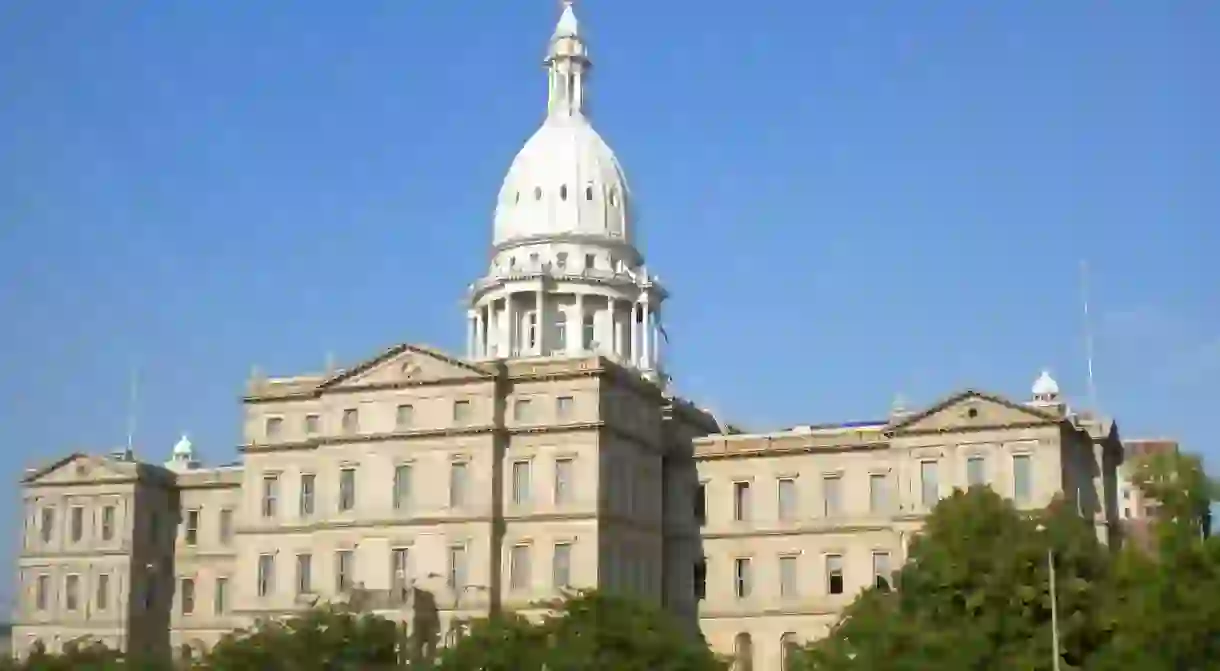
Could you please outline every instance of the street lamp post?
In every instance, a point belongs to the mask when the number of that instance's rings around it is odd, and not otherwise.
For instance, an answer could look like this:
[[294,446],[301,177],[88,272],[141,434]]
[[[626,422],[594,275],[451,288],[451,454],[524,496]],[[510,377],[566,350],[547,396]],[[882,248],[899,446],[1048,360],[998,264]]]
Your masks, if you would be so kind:
[[[1053,671],[1060,671],[1060,651],[1057,606],[1056,575],[1054,555],[1054,550],[1048,541],[1047,556],[1047,561],[1049,576],[1049,591],[1051,603],[1052,635],[1052,665]],[[1045,532],[1046,528],[1040,523],[1036,529],[1040,532]]]

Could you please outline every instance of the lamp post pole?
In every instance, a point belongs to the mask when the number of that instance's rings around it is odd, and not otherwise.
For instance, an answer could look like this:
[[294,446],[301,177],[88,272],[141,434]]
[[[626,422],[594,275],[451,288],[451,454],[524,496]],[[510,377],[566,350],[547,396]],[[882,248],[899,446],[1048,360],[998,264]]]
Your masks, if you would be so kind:
[[1060,671],[1060,651],[1057,606],[1056,577],[1054,555],[1053,548],[1048,548],[1047,553],[1047,558],[1049,573],[1049,588],[1051,604],[1052,634],[1053,658],[1053,671]]

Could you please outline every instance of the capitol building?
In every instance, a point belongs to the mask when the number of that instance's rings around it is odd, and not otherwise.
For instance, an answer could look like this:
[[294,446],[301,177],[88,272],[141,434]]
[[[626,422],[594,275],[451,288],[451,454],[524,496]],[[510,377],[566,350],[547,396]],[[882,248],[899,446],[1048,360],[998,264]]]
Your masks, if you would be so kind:
[[200,464],[187,437],[152,464],[130,453],[67,455],[20,477],[24,523],[17,567],[13,646],[19,655],[39,641],[52,651],[83,635],[134,653],[199,654],[233,629],[328,602],[350,603],[397,620],[439,646],[467,619],[506,609],[528,611],[567,588],[597,588],[657,603],[700,630],[715,651],[736,655],[742,669],[779,670],[789,647],[825,634],[857,593],[873,585],[887,589],[926,513],[955,488],[987,484],[1022,508],[1038,508],[1063,495],[1109,543],[1117,537],[1122,446],[1114,422],[1069,408],[1050,374],[1038,375],[1028,398],[1013,399],[974,389],[951,390],[928,407],[882,409],[876,421],[797,426],[766,433],[745,434],[671,391],[659,322],[669,295],[636,246],[632,195],[620,160],[593,127],[585,107],[592,61],[571,6],[567,4],[548,45],[546,118],[514,159],[497,196],[489,266],[469,290],[462,355],[409,343],[394,345],[351,367],[280,377],[253,374],[244,391],[241,460],[218,467]]

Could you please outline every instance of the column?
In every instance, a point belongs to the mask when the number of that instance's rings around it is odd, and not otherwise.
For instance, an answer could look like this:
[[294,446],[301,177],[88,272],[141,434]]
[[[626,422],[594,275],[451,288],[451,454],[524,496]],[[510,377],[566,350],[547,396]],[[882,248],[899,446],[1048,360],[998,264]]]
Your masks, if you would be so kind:
[[625,355],[624,349],[623,336],[624,331],[621,317],[617,310],[618,299],[608,298],[608,309],[610,314],[612,335],[613,341],[611,349],[613,356],[620,360],[624,359]]
[[631,302],[629,333],[629,361],[632,365],[639,366],[639,312],[640,306],[638,300]]
[[545,351],[543,344],[546,330],[544,326],[545,320],[545,304],[544,299],[545,295],[541,281],[536,292],[534,328],[535,335],[534,354],[541,356]]
[[661,359],[661,328],[660,323],[661,317],[659,305],[654,308],[652,316],[652,368],[659,369],[659,363]]
[[505,301],[504,316],[504,327],[501,333],[502,353],[502,357],[508,358],[514,356],[515,332],[517,331],[515,322],[516,317],[512,299],[514,294],[506,292],[504,300]]
[[650,338],[652,327],[651,309],[648,300],[648,296],[646,292],[641,297],[642,322],[641,329],[641,347],[640,366],[646,370],[651,370],[651,355]]
[[467,313],[467,342],[466,353],[467,359],[474,359],[477,355],[476,351],[477,333],[477,311],[474,309],[469,309]]
[[475,321],[475,351],[474,358],[479,359],[486,358],[486,338],[485,340],[487,305],[477,307]]

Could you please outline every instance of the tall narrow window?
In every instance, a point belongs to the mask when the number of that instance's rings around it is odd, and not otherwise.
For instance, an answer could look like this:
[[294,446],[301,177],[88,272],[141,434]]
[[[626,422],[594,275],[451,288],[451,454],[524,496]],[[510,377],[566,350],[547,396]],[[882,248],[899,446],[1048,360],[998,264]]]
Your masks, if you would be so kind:
[[257,574],[257,595],[260,597],[266,597],[272,593],[274,589],[274,554],[263,554],[258,557]]
[[556,417],[560,420],[566,420],[571,417],[573,405],[573,397],[569,396],[558,396],[556,399]]
[[43,543],[50,543],[54,534],[55,512],[53,508],[47,507],[41,509],[40,528],[40,536]]
[[512,463],[512,504],[520,506],[528,505],[531,500],[531,488],[530,467],[531,465],[529,461],[516,461]]
[[986,484],[985,473],[984,469],[985,463],[983,457],[975,456],[968,458],[966,465],[967,487],[982,486]]
[[409,563],[410,557],[408,548],[402,547],[391,549],[391,578],[393,586],[400,590],[410,584]]
[[355,506],[356,496],[356,470],[353,468],[342,468],[340,472],[338,509],[341,512],[351,511]]
[[279,482],[277,474],[268,474],[263,476],[262,481],[262,493],[261,512],[263,518],[274,518],[277,513],[278,489]]
[[196,509],[186,511],[186,521],[184,533],[184,541],[187,546],[196,546],[198,542],[198,537],[200,517],[200,511]]
[[922,461],[920,467],[921,502],[924,507],[929,508],[934,507],[939,500],[938,463],[935,461]]
[[892,570],[890,560],[890,554],[886,551],[873,552],[872,558],[873,564],[874,584],[877,589],[883,591],[890,591],[892,583]]
[[344,433],[349,434],[353,434],[358,432],[360,428],[359,415],[358,409],[354,408],[343,409],[341,421],[341,428]]
[[414,424],[414,410],[412,405],[408,404],[401,404],[397,406],[395,419],[396,429],[403,430],[412,428]]
[[466,547],[458,544],[449,548],[447,580],[447,586],[456,593],[466,586]]
[[698,601],[704,600],[706,596],[707,566],[706,558],[702,558],[694,563],[693,572],[693,578],[694,598]]
[[588,269],[594,269],[596,266],[596,255],[592,254],[585,254],[585,267]]
[[699,483],[695,490],[693,500],[695,521],[701,527],[706,525],[707,521],[707,512],[706,483]]
[[590,350],[594,348],[595,336],[595,324],[594,315],[584,315],[582,319],[582,349],[586,350]]
[[180,608],[181,614],[186,615],[193,614],[195,607],[195,580],[192,578],[182,578],[180,581]]
[[214,606],[214,614],[219,615],[227,613],[228,609],[228,584],[229,582],[227,577],[217,577],[215,583]]
[[734,559],[734,592],[737,598],[746,598],[750,596],[751,592],[751,562],[750,558],[741,557]]
[[826,567],[827,593],[833,595],[843,594],[844,586],[843,559],[841,555],[834,554],[825,556]]
[[301,553],[296,556],[296,594],[309,594],[313,592],[312,583],[312,554],[306,553]]
[[449,496],[450,507],[457,508],[464,506],[466,503],[466,489],[468,470],[466,462],[452,462],[450,469]]
[[83,539],[84,521],[84,508],[80,506],[74,506],[71,508],[70,521],[70,534],[72,543],[78,543]]
[[[538,315],[536,311],[530,311],[525,316],[525,342],[527,347],[532,350],[536,348],[538,344],[537,335],[538,337]],[[531,256],[531,260],[536,268],[538,258],[536,254]]]
[[571,582],[571,543],[555,543],[554,548],[552,577],[553,587],[560,589],[570,586]]
[[37,610],[41,611],[47,609],[48,601],[50,576],[46,575],[39,575],[36,580],[35,599],[35,605]]
[[96,606],[98,611],[106,611],[109,607],[110,583],[110,574],[101,574],[97,576],[96,589],[96,598],[95,596]]
[[574,460],[570,458],[560,458],[555,461],[554,501],[556,506],[568,505],[571,501],[571,491],[574,466]]
[[869,497],[870,513],[877,514],[888,512],[889,508],[887,476],[883,474],[876,474],[870,474],[869,483]]
[[395,468],[393,486],[393,506],[395,510],[406,511],[411,510],[412,488],[412,466],[409,464],[398,464]]
[[529,589],[531,581],[530,550],[530,545],[516,545],[511,548],[510,557],[510,588],[516,591],[523,591]]
[[1029,502],[1031,498],[1031,457],[1027,454],[1013,455],[1013,466],[1014,484],[1013,495],[1014,501],[1020,504],[1024,504]]
[[115,506],[111,505],[107,505],[102,508],[101,523],[101,534],[103,542],[113,540],[115,527]]
[[743,481],[733,482],[733,499],[734,521],[744,521],[750,518],[750,483]]
[[299,496],[299,517],[306,518],[312,516],[315,510],[316,488],[316,474],[308,473],[301,474],[301,484]]
[[825,476],[823,479],[824,515],[827,517],[836,517],[842,514],[842,480],[841,476],[836,475],[834,476]]
[[779,567],[780,593],[781,597],[791,598],[798,595],[798,585],[797,556],[791,555],[787,555],[779,557]]
[[[563,352],[567,350],[567,314],[561,310],[556,310],[552,317],[553,351]],[[558,267],[562,270],[566,265],[565,256],[561,252]]]
[[219,514],[219,539],[221,544],[225,546],[231,545],[233,540],[233,510],[229,509],[222,509]]
[[797,495],[796,480],[793,478],[782,478],[777,481],[777,496],[778,516],[781,521],[791,521],[795,519],[797,514]]
[[354,583],[354,552],[350,550],[340,550],[335,553],[335,588],[337,593],[343,593],[349,591]]
[[80,576],[74,574],[66,576],[65,582],[65,606],[68,611],[76,611],[79,606],[79,596]]

